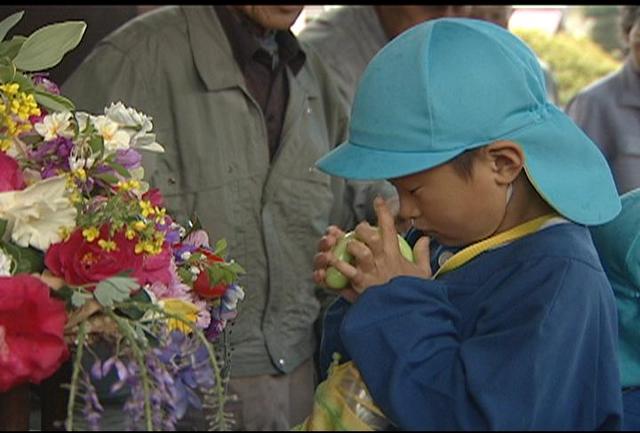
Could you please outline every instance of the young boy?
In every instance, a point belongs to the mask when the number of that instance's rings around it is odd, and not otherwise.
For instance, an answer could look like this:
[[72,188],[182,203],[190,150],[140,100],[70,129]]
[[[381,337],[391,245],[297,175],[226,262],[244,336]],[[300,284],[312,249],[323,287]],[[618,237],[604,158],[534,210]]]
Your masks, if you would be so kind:
[[612,222],[591,228],[593,240],[614,292],[618,309],[619,341],[619,360],[624,411],[623,430],[640,430],[640,268],[640,189],[635,189],[621,196],[622,210]]
[[[320,242],[314,265],[315,282],[322,283],[328,266],[335,266],[352,284],[327,313],[323,343],[325,353],[337,351],[356,366],[377,406],[397,428],[415,430],[489,429],[537,430],[549,429],[568,430],[619,429],[621,425],[621,395],[617,358],[617,316],[613,293],[585,225],[602,224],[616,217],[621,205],[607,163],[594,144],[558,108],[546,101],[543,73],[533,52],[518,37],[491,23],[468,19],[440,19],[421,24],[396,37],[371,61],[360,82],[352,110],[349,140],[318,160],[317,167],[332,175],[356,179],[389,179],[399,191],[400,214],[425,234],[414,245],[414,263],[404,260],[399,251],[392,216],[381,200],[375,202],[380,231],[362,222],[347,249],[356,258],[353,265],[335,259],[330,250],[342,232],[332,226]],[[458,251],[433,274],[429,262],[429,238]]]

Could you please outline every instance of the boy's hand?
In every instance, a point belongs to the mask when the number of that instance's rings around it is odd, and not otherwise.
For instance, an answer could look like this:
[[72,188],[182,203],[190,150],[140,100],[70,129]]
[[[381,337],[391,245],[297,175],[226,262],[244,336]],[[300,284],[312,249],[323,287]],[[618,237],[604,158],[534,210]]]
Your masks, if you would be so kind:
[[[327,228],[324,236],[319,240],[317,248],[318,252],[314,257],[314,268],[313,277],[316,284],[322,287],[327,288],[325,281],[327,269],[336,258],[331,251],[341,237],[346,233],[336,226],[332,225]],[[348,286],[347,287],[339,291],[338,294],[350,302],[354,302],[357,297],[358,293],[356,292]]]
[[336,259],[332,254],[328,253],[324,258],[329,261],[325,267],[333,265],[349,279],[352,287],[357,293],[361,293],[369,287],[386,283],[393,278],[401,275],[428,278],[432,276],[429,253],[429,237],[421,237],[416,243],[413,249],[415,263],[405,259],[401,254],[399,246],[393,217],[383,199],[379,197],[374,200],[374,205],[378,219],[379,231],[365,222],[360,223],[355,229],[357,240],[350,241],[346,250],[355,257],[355,266]]

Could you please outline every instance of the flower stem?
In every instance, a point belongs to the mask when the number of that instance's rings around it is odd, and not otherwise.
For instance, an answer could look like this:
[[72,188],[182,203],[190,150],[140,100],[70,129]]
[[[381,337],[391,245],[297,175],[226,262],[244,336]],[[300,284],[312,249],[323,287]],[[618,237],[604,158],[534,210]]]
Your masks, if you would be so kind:
[[136,337],[132,331],[127,320],[118,316],[111,310],[105,309],[104,311],[111,319],[115,321],[119,328],[123,332],[124,337],[128,339],[137,362],[140,368],[140,372],[143,389],[145,414],[146,430],[149,431],[153,431],[152,415],[151,410],[150,393],[149,378],[144,358],[144,354],[140,347],[136,341]]
[[77,340],[77,346],[76,353],[74,358],[72,375],[71,379],[69,399],[67,405],[67,410],[66,431],[73,431],[73,417],[78,378],[80,370],[85,338],[86,334],[85,329],[85,322],[81,322],[79,325]]

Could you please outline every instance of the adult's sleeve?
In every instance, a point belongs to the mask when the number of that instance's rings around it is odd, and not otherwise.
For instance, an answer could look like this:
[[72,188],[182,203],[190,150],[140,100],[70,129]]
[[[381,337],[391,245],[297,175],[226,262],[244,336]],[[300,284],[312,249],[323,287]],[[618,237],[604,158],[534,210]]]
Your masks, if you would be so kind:
[[[608,286],[596,283],[595,271],[586,265],[551,258],[517,271],[526,275],[508,278],[498,273],[491,279],[495,292],[488,301],[472,308],[476,317],[463,317],[450,301],[446,282],[399,276],[383,286],[370,287],[347,312],[341,328],[342,341],[361,373],[375,401],[397,427],[410,430],[495,429],[615,429],[620,427],[621,398],[616,355],[617,334],[615,305]],[[465,290],[482,290],[469,285]]]

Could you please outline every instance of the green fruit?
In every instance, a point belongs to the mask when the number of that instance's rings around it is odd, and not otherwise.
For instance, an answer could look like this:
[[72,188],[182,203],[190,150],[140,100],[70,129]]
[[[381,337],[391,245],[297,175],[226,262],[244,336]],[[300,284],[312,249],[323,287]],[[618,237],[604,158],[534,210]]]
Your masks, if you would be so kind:
[[[337,259],[350,263],[353,261],[353,256],[347,252],[347,244],[352,239],[356,239],[355,232],[351,231],[338,240],[332,251],[334,255]],[[339,271],[331,265],[326,272],[325,282],[328,287],[337,290],[343,289],[348,283],[348,279]],[[401,254],[406,259],[410,261],[414,261],[412,249],[411,248],[404,238],[398,235],[398,240]]]

